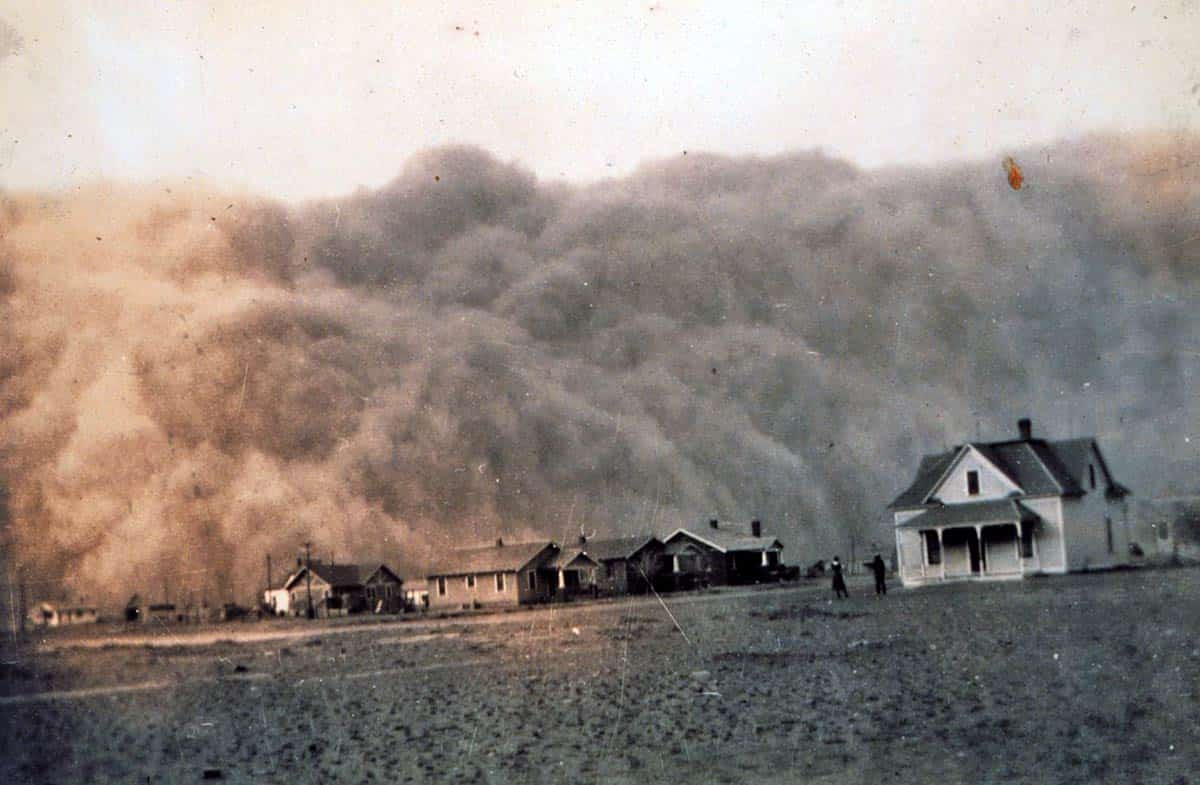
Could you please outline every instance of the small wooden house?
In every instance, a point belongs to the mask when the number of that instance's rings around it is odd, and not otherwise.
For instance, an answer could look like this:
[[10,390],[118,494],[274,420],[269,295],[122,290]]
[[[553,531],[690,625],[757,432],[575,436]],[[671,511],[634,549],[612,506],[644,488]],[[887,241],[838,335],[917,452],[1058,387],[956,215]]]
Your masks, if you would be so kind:
[[722,523],[712,518],[706,528],[678,529],[663,541],[664,574],[674,588],[682,589],[714,585],[752,583],[778,579],[783,565],[781,557],[783,546],[777,538],[762,535],[761,523],[756,520],[747,525]]
[[289,614],[300,616],[310,615],[320,617],[340,616],[359,612],[397,612],[403,608],[402,580],[390,568],[382,564],[365,567],[357,564],[330,564],[314,561],[307,565],[301,565],[288,579],[284,587],[288,595],[286,603]]
[[403,580],[383,563],[370,568],[359,569],[362,576],[363,592],[368,611],[374,613],[399,613],[405,609],[405,601],[403,591]]
[[663,543],[655,537],[648,535],[602,540],[590,540],[586,542],[585,551],[599,566],[596,572],[596,583],[600,594],[607,595],[637,594],[647,592],[654,584],[662,568]]
[[558,569],[551,564],[560,550],[552,541],[541,541],[507,544],[501,539],[494,546],[450,551],[430,567],[427,577],[429,605],[430,609],[463,609],[494,606],[513,606],[545,601],[551,598],[558,581]]

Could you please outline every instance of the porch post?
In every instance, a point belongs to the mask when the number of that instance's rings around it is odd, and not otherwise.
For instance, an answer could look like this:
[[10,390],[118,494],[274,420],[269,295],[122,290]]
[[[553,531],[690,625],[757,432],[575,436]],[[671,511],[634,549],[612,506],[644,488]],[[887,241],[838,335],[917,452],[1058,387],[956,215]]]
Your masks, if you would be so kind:
[[987,570],[983,542],[981,534],[982,529],[982,525],[976,524],[974,527],[977,537],[977,546],[980,569],[980,575],[986,574]]
[[564,571],[562,567],[558,567],[558,589],[565,589],[565,582]]
[[937,534],[939,556],[940,578],[944,581],[946,576],[945,574],[946,556],[943,545],[942,538],[942,527],[936,528]]

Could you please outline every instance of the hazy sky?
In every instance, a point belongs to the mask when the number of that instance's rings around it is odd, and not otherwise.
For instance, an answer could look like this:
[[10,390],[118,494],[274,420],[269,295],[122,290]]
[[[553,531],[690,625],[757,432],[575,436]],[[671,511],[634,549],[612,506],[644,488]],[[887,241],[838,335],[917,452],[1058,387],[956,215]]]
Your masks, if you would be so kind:
[[455,10],[440,3],[365,3],[353,10],[334,10],[335,3],[261,2],[53,3],[0,1],[0,186],[69,186],[101,176],[141,180],[164,176],[194,176],[294,199],[339,193],[388,181],[413,151],[450,142],[474,143],[532,168],[541,177],[584,181],[627,172],[648,158],[681,154],[685,150],[765,154],[817,146],[867,166],[978,156],[1092,130],[1200,128],[1200,11],[1193,2],[1051,2],[1038,9],[1006,0],[964,3],[783,3],[776,5],[682,2],[476,3]]

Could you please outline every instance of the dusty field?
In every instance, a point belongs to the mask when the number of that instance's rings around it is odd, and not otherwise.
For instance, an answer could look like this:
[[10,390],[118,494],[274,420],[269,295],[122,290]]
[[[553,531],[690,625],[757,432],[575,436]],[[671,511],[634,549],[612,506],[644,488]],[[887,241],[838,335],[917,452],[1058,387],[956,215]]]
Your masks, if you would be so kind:
[[43,649],[9,670],[0,685],[0,783],[200,782],[206,768],[220,769],[223,782],[309,783],[808,782],[1046,782],[1183,783],[1200,781],[1200,569],[1179,569],[1040,579],[1017,584],[959,586],[894,593],[878,603],[858,584],[850,601],[830,603],[824,586],[666,599],[681,632],[654,599],[460,621],[338,629],[317,637],[189,645]]

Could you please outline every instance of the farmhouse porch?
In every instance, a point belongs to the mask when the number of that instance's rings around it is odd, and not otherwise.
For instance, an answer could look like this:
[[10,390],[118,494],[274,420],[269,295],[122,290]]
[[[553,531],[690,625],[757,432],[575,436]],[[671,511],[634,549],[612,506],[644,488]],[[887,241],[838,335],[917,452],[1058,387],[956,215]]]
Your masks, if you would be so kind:
[[1031,509],[1013,500],[937,507],[900,524],[898,528],[918,532],[921,544],[920,553],[921,563],[903,565],[906,571],[929,579],[1017,578],[1041,568],[1035,533],[1042,519]]

